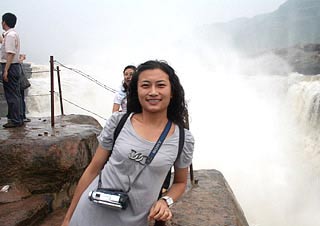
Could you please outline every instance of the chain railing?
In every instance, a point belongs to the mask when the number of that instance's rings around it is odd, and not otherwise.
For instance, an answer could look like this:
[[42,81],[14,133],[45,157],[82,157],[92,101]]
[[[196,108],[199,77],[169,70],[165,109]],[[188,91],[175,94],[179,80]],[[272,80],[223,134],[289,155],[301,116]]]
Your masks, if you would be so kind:
[[62,67],[79,74],[80,75],[97,84],[98,85],[111,92],[114,93],[116,92],[116,90],[106,85],[94,78],[88,74],[83,72],[80,70],[74,68],[68,67],[56,60],[54,60],[54,64],[55,63]]
[[[54,72],[57,72],[57,74],[59,90],[60,106],[62,115],[64,114],[63,105],[63,100],[68,103],[73,105],[98,117],[105,120],[107,119],[103,117],[94,112],[89,110],[74,103],[62,97],[62,93],[60,77],[60,71],[59,66],[60,66],[71,71],[76,73],[84,77],[105,89],[110,92],[114,93],[117,91],[116,90],[102,83],[93,77],[86,73],[80,70],[70,67],[67,66],[58,61],[53,59],[53,56],[50,56],[50,69],[51,91],[50,89],[51,97],[51,126],[54,127],[54,95],[55,91],[54,90]],[[54,65],[55,63],[59,65],[55,70]]]
[[[82,110],[92,114],[104,120],[108,120],[107,119],[100,115],[90,110],[80,106],[80,105],[77,104],[73,102],[68,99],[64,98],[62,98],[64,101]],[[27,98],[38,97],[50,96],[52,94],[27,94],[29,95],[25,97]],[[54,92],[56,97],[57,97],[61,98],[59,97],[61,96],[59,92]],[[4,95],[2,94],[0,94],[0,95]]]

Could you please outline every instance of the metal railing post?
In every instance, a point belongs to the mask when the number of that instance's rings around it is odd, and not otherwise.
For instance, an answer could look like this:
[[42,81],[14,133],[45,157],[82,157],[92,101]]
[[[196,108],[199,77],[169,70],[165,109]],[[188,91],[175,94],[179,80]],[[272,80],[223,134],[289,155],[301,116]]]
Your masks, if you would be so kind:
[[58,83],[59,91],[60,103],[61,115],[64,115],[63,103],[62,94],[61,86],[60,77],[60,70],[58,65],[57,68],[57,73]]
[[54,127],[54,61],[53,56],[50,56],[50,82],[51,88],[50,92],[51,96],[51,127]]

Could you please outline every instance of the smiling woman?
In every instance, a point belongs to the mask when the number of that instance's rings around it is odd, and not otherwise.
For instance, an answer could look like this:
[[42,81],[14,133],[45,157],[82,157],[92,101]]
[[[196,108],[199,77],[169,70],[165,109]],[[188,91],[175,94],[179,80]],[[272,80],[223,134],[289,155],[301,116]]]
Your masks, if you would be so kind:
[[[194,146],[194,140],[191,132],[183,128],[187,109],[184,98],[184,91],[174,70],[167,63],[158,61],[147,61],[138,67],[129,86],[127,118],[123,118],[124,113],[120,112],[114,113],[107,122],[99,137],[99,146],[94,157],[82,176],[77,187],[71,204],[62,225],[67,226],[85,226],[89,225],[104,226],[124,225],[129,226],[147,226],[152,221],[164,222],[172,219],[172,213],[169,207],[180,198],[186,189],[188,168],[192,161]],[[160,190],[168,172],[174,165],[174,178],[173,183],[164,196],[158,199]],[[120,121],[124,122],[123,127],[115,139],[114,134]],[[111,209],[111,203],[119,199],[118,210]],[[122,196],[116,196],[113,191],[121,191]],[[125,197],[126,202],[121,203],[121,197]],[[103,207],[94,203],[104,203]],[[107,198],[112,195],[112,200]]]

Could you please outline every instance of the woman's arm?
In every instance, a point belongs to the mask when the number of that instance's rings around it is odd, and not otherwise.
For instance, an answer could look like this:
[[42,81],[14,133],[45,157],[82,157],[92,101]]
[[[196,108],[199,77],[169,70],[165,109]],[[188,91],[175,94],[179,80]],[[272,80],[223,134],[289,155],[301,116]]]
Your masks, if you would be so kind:
[[84,172],[79,181],[77,186],[71,203],[64,219],[62,226],[68,226],[71,218],[76,207],[79,201],[82,194],[89,185],[99,173],[105,163],[108,159],[110,155],[110,152],[105,150],[99,145],[94,156],[92,160]]
[[120,107],[120,104],[118,104],[114,103],[113,106],[112,113],[117,112],[115,111],[119,111]]
[[[172,198],[174,202],[178,200],[181,197],[185,191],[187,183],[187,180],[188,168],[176,168],[175,166],[174,179],[173,183],[166,195]],[[168,221],[172,218],[172,214],[165,200],[161,199],[159,199],[152,207],[149,214],[148,219],[151,220],[153,219],[156,220]]]

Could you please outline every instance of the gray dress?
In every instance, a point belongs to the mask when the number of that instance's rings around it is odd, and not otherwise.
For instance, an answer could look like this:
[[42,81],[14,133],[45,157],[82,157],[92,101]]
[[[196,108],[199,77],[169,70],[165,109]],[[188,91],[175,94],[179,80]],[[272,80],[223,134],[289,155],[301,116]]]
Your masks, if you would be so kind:
[[[122,129],[117,139],[109,160],[102,171],[102,187],[126,190],[131,187],[129,194],[129,207],[125,210],[118,210],[105,207],[99,206],[89,201],[88,196],[89,191],[97,189],[98,177],[89,185],[82,195],[71,219],[70,226],[148,226],[147,216],[153,203],[157,200],[160,189],[168,171],[173,164],[179,168],[186,168],[191,164],[193,152],[194,142],[193,137],[189,131],[185,129],[185,140],[184,147],[179,159],[175,162],[178,153],[179,133],[179,127],[175,125],[175,130],[173,134],[165,140],[152,162],[143,169],[143,164],[127,158],[132,151],[148,156],[155,143],[156,142],[150,142],[139,136],[135,131],[130,121],[131,115]],[[113,133],[120,119],[124,113],[120,112],[116,112],[110,117],[98,138],[100,145],[106,150],[110,150],[113,142]],[[135,181],[136,176],[143,170]]]

